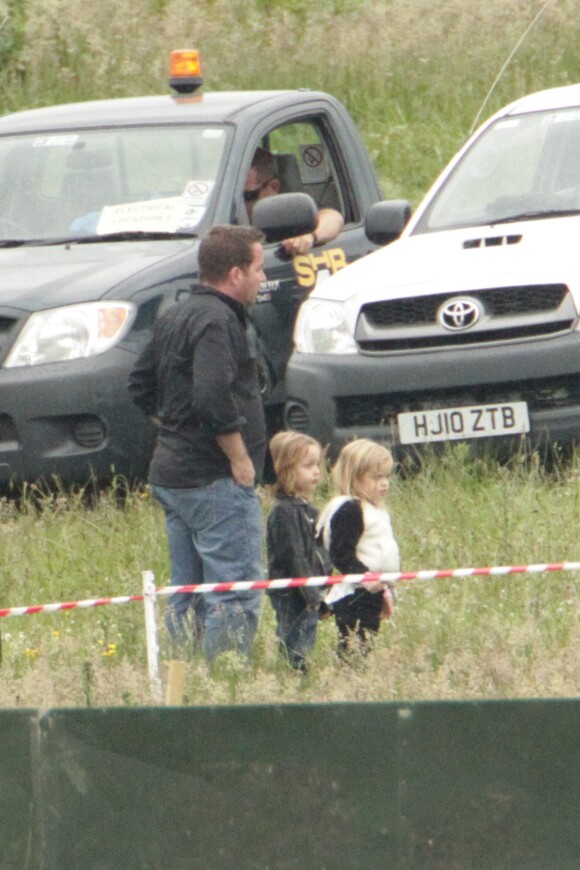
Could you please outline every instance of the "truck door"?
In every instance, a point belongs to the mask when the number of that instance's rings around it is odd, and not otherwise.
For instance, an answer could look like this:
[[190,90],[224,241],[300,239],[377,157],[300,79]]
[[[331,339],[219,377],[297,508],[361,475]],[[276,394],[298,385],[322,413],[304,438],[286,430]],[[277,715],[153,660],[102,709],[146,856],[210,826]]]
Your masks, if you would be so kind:
[[[311,195],[319,209],[333,209],[341,213],[346,223],[341,233],[328,243],[311,248],[307,253],[292,257],[286,254],[280,244],[266,244],[265,249],[265,267],[266,279],[251,314],[256,331],[266,401],[269,406],[280,406],[285,400],[284,380],[286,364],[292,350],[294,321],[300,304],[320,282],[373,248],[364,233],[363,216],[344,169],[345,159],[332,135],[328,122],[322,115],[299,119],[273,128],[256,141],[254,151],[261,149],[271,155],[277,182],[274,189],[282,193],[303,192]],[[266,176],[253,183],[254,190],[269,183]]]

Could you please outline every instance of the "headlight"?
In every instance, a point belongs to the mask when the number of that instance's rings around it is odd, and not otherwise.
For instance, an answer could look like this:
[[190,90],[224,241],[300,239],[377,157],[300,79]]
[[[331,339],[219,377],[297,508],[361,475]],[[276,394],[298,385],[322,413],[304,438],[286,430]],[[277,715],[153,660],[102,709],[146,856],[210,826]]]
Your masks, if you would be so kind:
[[127,331],[133,319],[135,308],[130,302],[92,302],[42,311],[32,314],[24,326],[4,364],[5,368],[36,365],[88,357],[105,352],[120,341]]
[[357,353],[357,348],[353,337],[350,333],[345,319],[343,306],[339,303],[332,301],[308,299],[301,306],[297,319],[294,336],[296,350],[301,353],[336,354]]

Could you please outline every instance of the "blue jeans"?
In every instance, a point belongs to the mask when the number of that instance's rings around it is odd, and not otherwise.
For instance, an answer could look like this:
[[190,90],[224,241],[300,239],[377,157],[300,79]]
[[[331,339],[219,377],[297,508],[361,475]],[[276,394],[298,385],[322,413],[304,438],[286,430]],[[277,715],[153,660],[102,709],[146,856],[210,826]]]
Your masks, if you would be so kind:
[[[264,578],[264,566],[262,553],[263,533],[262,509],[255,488],[237,485],[232,478],[222,478],[204,487],[194,488],[152,487],[155,496],[164,508],[171,566],[171,585],[260,580]],[[176,642],[184,637],[190,607],[194,609],[194,626],[203,629],[202,646],[206,658],[211,661],[224,650],[235,650],[249,657],[258,625],[263,593],[262,589],[238,592],[216,592],[192,594],[175,594],[169,598],[166,622],[170,634]]]
[[298,670],[307,671],[306,659],[308,651],[314,647],[319,619],[319,611],[308,611],[305,601],[299,590],[295,590],[271,594],[270,599],[275,612],[277,625],[276,634],[279,640],[279,650],[287,659],[292,667]]

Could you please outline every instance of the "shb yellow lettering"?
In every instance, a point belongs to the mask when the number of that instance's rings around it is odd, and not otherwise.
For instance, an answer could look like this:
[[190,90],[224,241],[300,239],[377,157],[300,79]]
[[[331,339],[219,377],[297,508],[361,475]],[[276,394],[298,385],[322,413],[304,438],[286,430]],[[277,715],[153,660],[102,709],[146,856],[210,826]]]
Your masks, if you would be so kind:
[[346,266],[347,262],[345,254],[342,249],[332,249],[327,251],[330,269],[333,274]]
[[338,248],[297,256],[293,260],[293,265],[296,273],[297,281],[300,286],[308,289],[312,289],[316,283],[317,272],[319,268],[327,269],[332,275],[346,266],[347,262],[345,253],[342,249]]
[[316,278],[316,270],[312,268],[311,260],[309,255],[301,255],[293,258],[293,264],[297,279],[298,284],[302,287],[311,289],[314,286]]

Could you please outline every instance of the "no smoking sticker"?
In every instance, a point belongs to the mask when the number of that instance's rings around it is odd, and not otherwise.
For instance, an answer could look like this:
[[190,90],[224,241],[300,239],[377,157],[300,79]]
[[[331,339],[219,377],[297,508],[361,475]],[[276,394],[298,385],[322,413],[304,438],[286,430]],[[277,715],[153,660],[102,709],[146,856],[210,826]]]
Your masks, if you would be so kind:
[[309,145],[304,148],[303,155],[303,162],[310,168],[316,168],[324,162],[324,155],[321,148],[319,146]]
[[302,163],[301,172],[302,178],[305,183],[319,183],[328,180],[328,172],[324,150],[321,145],[316,143],[301,146],[301,157]]
[[209,190],[209,186],[206,182],[200,181],[194,181],[188,183],[186,187],[185,194],[192,197],[207,197]]
[[183,199],[185,204],[189,206],[205,206],[207,202],[214,185],[213,181],[194,179],[188,181],[183,192]]

